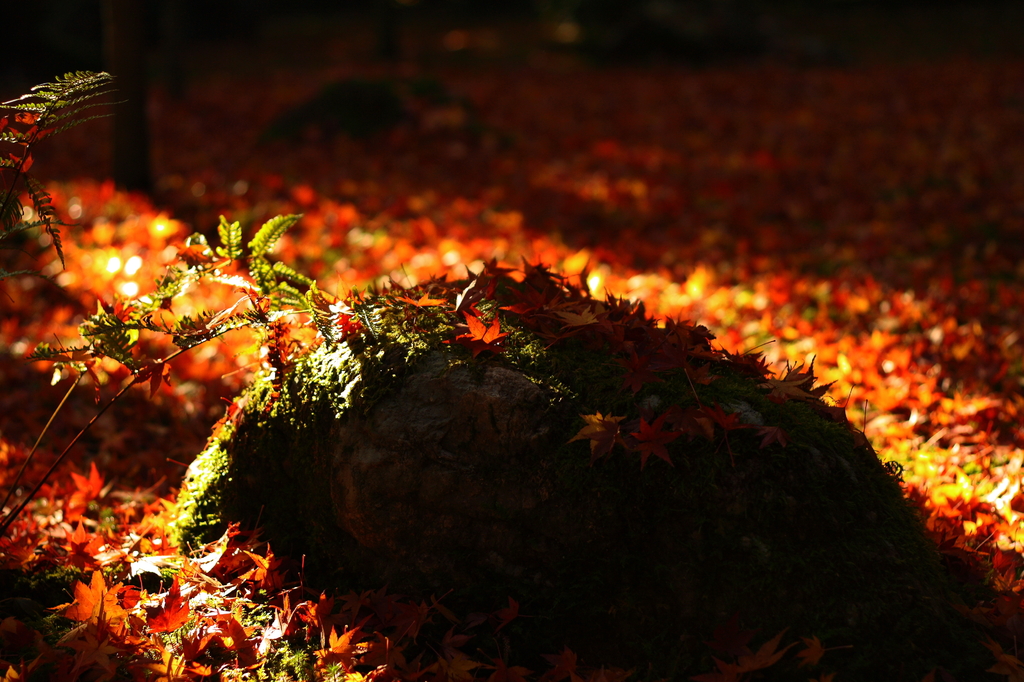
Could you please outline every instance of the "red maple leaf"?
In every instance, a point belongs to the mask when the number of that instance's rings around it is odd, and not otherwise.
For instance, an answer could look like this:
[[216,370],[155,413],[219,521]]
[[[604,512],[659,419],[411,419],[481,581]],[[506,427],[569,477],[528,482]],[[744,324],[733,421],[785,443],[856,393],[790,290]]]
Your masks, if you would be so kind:
[[99,473],[94,461],[90,465],[90,471],[88,477],[72,472],[70,473],[75,484],[75,490],[71,495],[68,506],[75,510],[84,509],[88,503],[101,497],[104,486],[104,479]]
[[713,632],[712,640],[703,642],[715,651],[732,656],[750,655],[751,651],[748,646],[750,641],[759,630],[744,630],[740,628],[739,614],[735,613],[728,622],[715,628]]
[[163,596],[158,606],[146,608],[147,616],[147,624],[149,631],[154,633],[163,632],[172,632],[185,624],[189,617],[190,611],[188,600],[181,595],[179,576],[176,575],[167,594]]
[[738,660],[739,672],[749,672],[773,666],[777,663],[790,648],[796,646],[799,642],[793,642],[780,650],[776,650],[788,628],[779,632],[775,637],[761,645],[757,652],[752,654],[741,655]]
[[496,633],[506,626],[513,620],[519,616],[519,603],[510,597],[508,597],[509,606],[501,609],[495,612],[494,616],[500,621],[494,632]]
[[730,460],[733,466],[735,466],[734,454],[731,449],[729,441],[729,431],[753,427],[740,421],[740,414],[736,413],[726,413],[717,402],[712,406],[702,406],[699,411],[712,421],[723,429],[726,447],[730,455]]
[[641,417],[639,431],[629,434],[639,443],[633,448],[641,454],[641,469],[643,469],[649,456],[653,454],[667,462],[670,466],[674,466],[665,445],[679,437],[682,432],[674,431],[663,431],[662,428],[668,414],[667,411],[655,419],[653,423],[649,424]]
[[773,443],[778,443],[781,447],[786,447],[789,442],[789,437],[781,427],[765,426],[761,426],[756,429],[756,434],[763,437],[759,448],[762,449]]
[[486,682],[526,682],[526,676],[533,672],[525,667],[517,666],[508,667],[501,658],[492,659],[495,669]]
[[497,353],[503,352],[504,348],[501,344],[501,340],[509,334],[500,332],[500,323],[496,315],[488,328],[479,318],[468,312],[464,313],[470,333],[457,335],[455,342],[464,346],[472,351],[473,357],[477,357],[481,352],[486,351]]
[[68,549],[67,561],[72,565],[81,569],[98,567],[95,556],[106,542],[105,538],[101,535],[87,532],[80,520],[78,525],[73,532],[67,535]]
[[639,391],[645,383],[664,381],[657,377],[648,367],[652,358],[648,356],[638,356],[635,350],[633,350],[629,359],[621,359],[615,360],[616,363],[623,366],[628,370],[624,378],[622,388],[629,388],[635,393]]

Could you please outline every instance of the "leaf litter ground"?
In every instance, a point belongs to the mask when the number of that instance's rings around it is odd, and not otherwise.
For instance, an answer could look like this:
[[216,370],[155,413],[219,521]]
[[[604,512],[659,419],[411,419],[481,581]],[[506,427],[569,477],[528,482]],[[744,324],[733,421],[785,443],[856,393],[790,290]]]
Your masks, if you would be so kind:
[[[316,277],[326,292],[388,280],[407,287],[446,272],[459,276],[493,258],[517,267],[524,258],[582,278],[589,290],[643,301],[653,314],[707,324],[723,349],[736,352],[761,346],[778,369],[812,356],[832,399],[869,438],[883,459],[903,465],[906,494],[921,508],[948,568],[978,596],[962,610],[989,632],[995,674],[1021,676],[1014,641],[1023,638],[1020,469],[1024,459],[1021,316],[1024,305],[1024,151],[1012,142],[1024,136],[1024,65],[1012,62],[948,62],[943,64],[804,71],[778,67],[725,70],[516,71],[497,78],[467,69],[438,74],[449,87],[466,95],[488,127],[483,132],[418,120],[367,140],[317,138],[256,146],[262,125],[341,72],[274,77],[258,88],[242,82],[197,84],[187,100],[175,103],[155,94],[159,209],[147,198],[115,192],[110,183],[76,178],[83,166],[105,176],[102,124],[80,128],[36,163],[64,180],[51,185],[55,205],[81,226],[64,230],[67,268],[41,263],[64,289],[28,277],[7,283],[3,333],[3,483],[8,486],[70,379],[21,360],[38,342],[75,339],[77,322],[104,300],[147,292],[192,228],[213,229],[219,212],[250,225],[280,213],[306,214],[274,254]],[[469,633],[498,629],[515,610],[496,594],[492,613],[451,614],[441,600],[415,604],[381,590],[349,595],[307,595],[286,580],[295,558],[276,557],[245,534],[227,537],[187,560],[167,539],[168,509],[183,469],[261,358],[241,333],[184,355],[151,400],[140,390],[110,412],[79,448],[72,468],[59,471],[2,543],[0,559],[15,588],[0,627],[8,670],[74,679],[128,674],[169,679],[260,669],[309,670],[326,679],[420,670],[431,679],[613,679],[624,674],[564,652],[550,656],[551,669],[533,672],[505,662],[499,641],[483,654]],[[745,679],[744,662],[821,662],[808,672],[829,680],[828,652],[807,632],[776,640],[763,632],[754,643],[710,641],[707,679]],[[94,412],[92,395],[81,389],[47,439],[64,443]],[[453,623],[430,648],[410,646],[427,620]],[[223,293],[198,292],[186,305],[219,311],[235,303]],[[480,352],[499,340],[495,330],[467,328],[462,340]],[[25,479],[36,481],[60,447],[45,443]],[[659,424],[640,430],[645,453],[658,459]],[[112,362],[101,379],[125,379],[124,370]],[[312,654],[276,643],[310,641]],[[645,380],[638,358],[626,380]],[[69,603],[61,617],[39,609]]]

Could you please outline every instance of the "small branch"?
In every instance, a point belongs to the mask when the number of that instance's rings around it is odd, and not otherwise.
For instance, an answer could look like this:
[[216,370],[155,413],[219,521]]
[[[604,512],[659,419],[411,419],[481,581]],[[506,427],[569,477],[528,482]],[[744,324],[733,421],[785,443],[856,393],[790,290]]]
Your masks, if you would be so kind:
[[74,390],[80,382],[84,375],[80,372],[75,380],[51,415],[48,421],[38,436],[34,444],[18,472],[8,491],[0,508],[6,508],[9,501],[20,481],[22,476],[30,463],[42,439]]
[[[50,466],[41,479],[28,495],[16,506],[10,511],[0,525],[0,537],[2,537],[31,500],[35,497],[45,482],[64,459],[70,450],[103,414],[132,387],[145,380],[136,373],[128,383],[100,409],[78,433]],[[162,360],[157,364],[164,364],[174,359],[186,351],[196,347],[202,344],[198,344],[188,349],[179,349],[166,358]],[[214,336],[210,340],[218,337]]]

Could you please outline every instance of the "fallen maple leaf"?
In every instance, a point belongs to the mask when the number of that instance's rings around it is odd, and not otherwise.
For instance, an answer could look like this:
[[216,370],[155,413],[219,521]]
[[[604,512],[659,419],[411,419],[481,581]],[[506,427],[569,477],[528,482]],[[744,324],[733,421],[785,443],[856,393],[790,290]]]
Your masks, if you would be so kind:
[[629,434],[638,442],[634,449],[640,453],[641,459],[641,470],[643,469],[649,456],[653,454],[667,462],[670,466],[674,466],[665,445],[679,437],[681,433],[677,431],[663,431],[662,429],[668,413],[666,412],[655,419],[653,423],[649,424],[641,417],[639,431]]
[[540,678],[538,682],[557,682],[568,677],[571,682],[583,682],[583,678],[577,673],[577,655],[570,649],[566,645],[563,649],[562,653],[557,655],[544,655],[543,658],[553,665],[553,668],[544,673]]
[[415,299],[405,296],[399,296],[396,300],[405,302],[417,307],[426,307],[447,305],[448,301],[444,299],[430,298],[429,294],[424,294],[419,299]]
[[464,682],[474,678],[472,671],[477,668],[481,667],[481,663],[474,661],[459,651],[450,659],[440,658],[435,663],[424,670],[424,672],[434,672],[436,676],[431,679],[440,680],[446,680],[450,682]]
[[80,520],[74,531],[67,536],[68,548],[68,554],[66,558],[69,564],[81,569],[92,568],[97,568],[98,566],[95,556],[106,543],[105,538],[101,535],[94,533],[88,533]]
[[117,591],[122,585],[118,583],[109,588],[101,572],[97,570],[92,573],[91,581],[88,585],[79,581],[75,581],[74,590],[75,599],[72,603],[55,607],[55,609],[64,609],[63,615],[71,620],[82,622],[93,620],[117,621],[123,618],[126,614],[125,610],[118,604]]
[[802,637],[801,639],[805,646],[805,648],[797,652],[797,656],[800,660],[798,666],[801,667],[817,665],[825,652],[841,649],[846,649],[853,648],[852,645],[841,646],[825,648],[818,638],[815,636],[810,638]]
[[178,629],[186,623],[190,614],[189,601],[181,595],[179,576],[175,575],[171,587],[158,606],[146,608],[148,630],[153,633],[170,632]]
[[72,471],[71,476],[75,484],[75,488],[70,497],[68,506],[74,519],[79,517],[89,503],[102,497],[104,490],[104,480],[97,468],[95,462],[91,462],[88,478]]
[[469,333],[457,335],[455,342],[464,346],[472,351],[473,357],[477,357],[481,352],[486,351],[501,353],[504,349],[499,342],[509,334],[500,332],[500,323],[496,315],[489,326],[485,326],[479,318],[468,312],[464,313],[469,329]]
[[605,416],[598,412],[592,415],[580,415],[587,424],[572,438],[567,442],[573,442],[577,440],[589,439],[591,448],[591,464],[601,457],[609,454],[616,443],[624,444],[620,435],[620,428],[619,424],[625,417]]
[[712,640],[703,642],[717,652],[733,656],[747,655],[751,653],[748,644],[758,630],[744,630],[739,627],[739,613],[735,613],[726,624],[714,628]]
[[794,641],[782,649],[777,651],[778,646],[788,627],[761,646],[755,654],[740,656],[738,660],[739,672],[750,672],[769,667],[777,663],[788,650],[798,644]]
[[719,404],[717,402],[712,406],[703,406],[699,410],[708,418],[723,429],[726,447],[730,455],[731,464],[735,466],[734,456],[729,441],[729,431],[737,430],[747,428],[753,428],[752,425],[745,424],[740,421],[741,417],[740,413],[725,413]]
[[648,367],[652,358],[648,356],[638,356],[635,350],[633,350],[630,358],[614,360],[616,363],[626,368],[627,372],[623,379],[622,388],[630,388],[634,394],[642,388],[644,384],[654,382],[662,382],[663,380],[656,376]]
[[738,682],[740,672],[737,665],[722,661],[718,658],[712,657],[712,658],[719,670],[718,671],[691,676],[690,679],[696,682]]
[[816,635],[810,638],[801,638],[805,645],[805,648],[797,653],[797,657],[801,659],[798,666],[801,667],[817,665],[826,650]]
[[495,634],[507,625],[513,620],[519,616],[519,603],[510,597],[508,597],[508,607],[500,609],[494,614],[500,622],[494,630]]
[[495,670],[488,678],[487,682],[526,682],[526,676],[533,672],[525,667],[517,666],[508,667],[501,658],[492,659]]
[[60,645],[78,651],[75,662],[77,667],[83,672],[92,668],[98,668],[106,673],[99,679],[108,679],[114,677],[116,664],[110,658],[128,650],[127,646],[115,641],[110,630],[106,625],[95,622],[90,622],[83,627],[75,628],[60,640]]
[[762,441],[758,448],[762,449],[773,443],[778,443],[781,447],[786,447],[789,442],[789,438],[785,431],[780,427],[766,426],[761,426],[756,428],[757,435],[762,436]]
[[357,627],[347,630],[339,636],[332,626],[327,647],[315,652],[317,659],[317,668],[322,670],[333,664],[340,664],[348,672],[353,671],[357,662],[357,658],[366,652],[367,647],[359,641],[363,634],[361,629]]
[[1000,644],[991,639],[988,639],[981,643],[991,651],[997,662],[986,671],[1007,676],[1008,682],[1024,682],[1024,663],[1016,657],[1004,652]]

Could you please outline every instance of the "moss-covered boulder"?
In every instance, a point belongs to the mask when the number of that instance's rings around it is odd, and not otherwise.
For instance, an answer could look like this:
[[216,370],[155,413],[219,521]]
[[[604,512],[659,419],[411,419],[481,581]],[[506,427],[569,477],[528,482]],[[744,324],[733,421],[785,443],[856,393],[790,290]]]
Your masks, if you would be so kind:
[[711,630],[738,612],[747,626],[818,637],[830,645],[853,645],[829,655],[845,680],[890,678],[895,665],[917,680],[934,666],[977,671],[978,637],[949,605],[950,584],[917,515],[863,437],[849,426],[842,411],[822,400],[809,370],[773,378],[757,355],[734,355],[713,348],[708,330],[679,323],[655,324],[641,308],[619,300],[599,301],[540,268],[514,278],[496,269],[465,283],[433,282],[418,289],[323,305],[316,321],[326,341],[297,359],[288,375],[258,378],[191,467],[180,498],[180,540],[196,545],[219,534],[228,520],[262,525],[277,553],[305,554],[307,570],[324,584],[364,590],[387,583],[393,591],[426,596],[455,590],[447,603],[477,610],[512,595],[528,615],[509,629],[524,649],[546,654],[567,645],[593,664],[653,667],[654,675],[693,675]]

